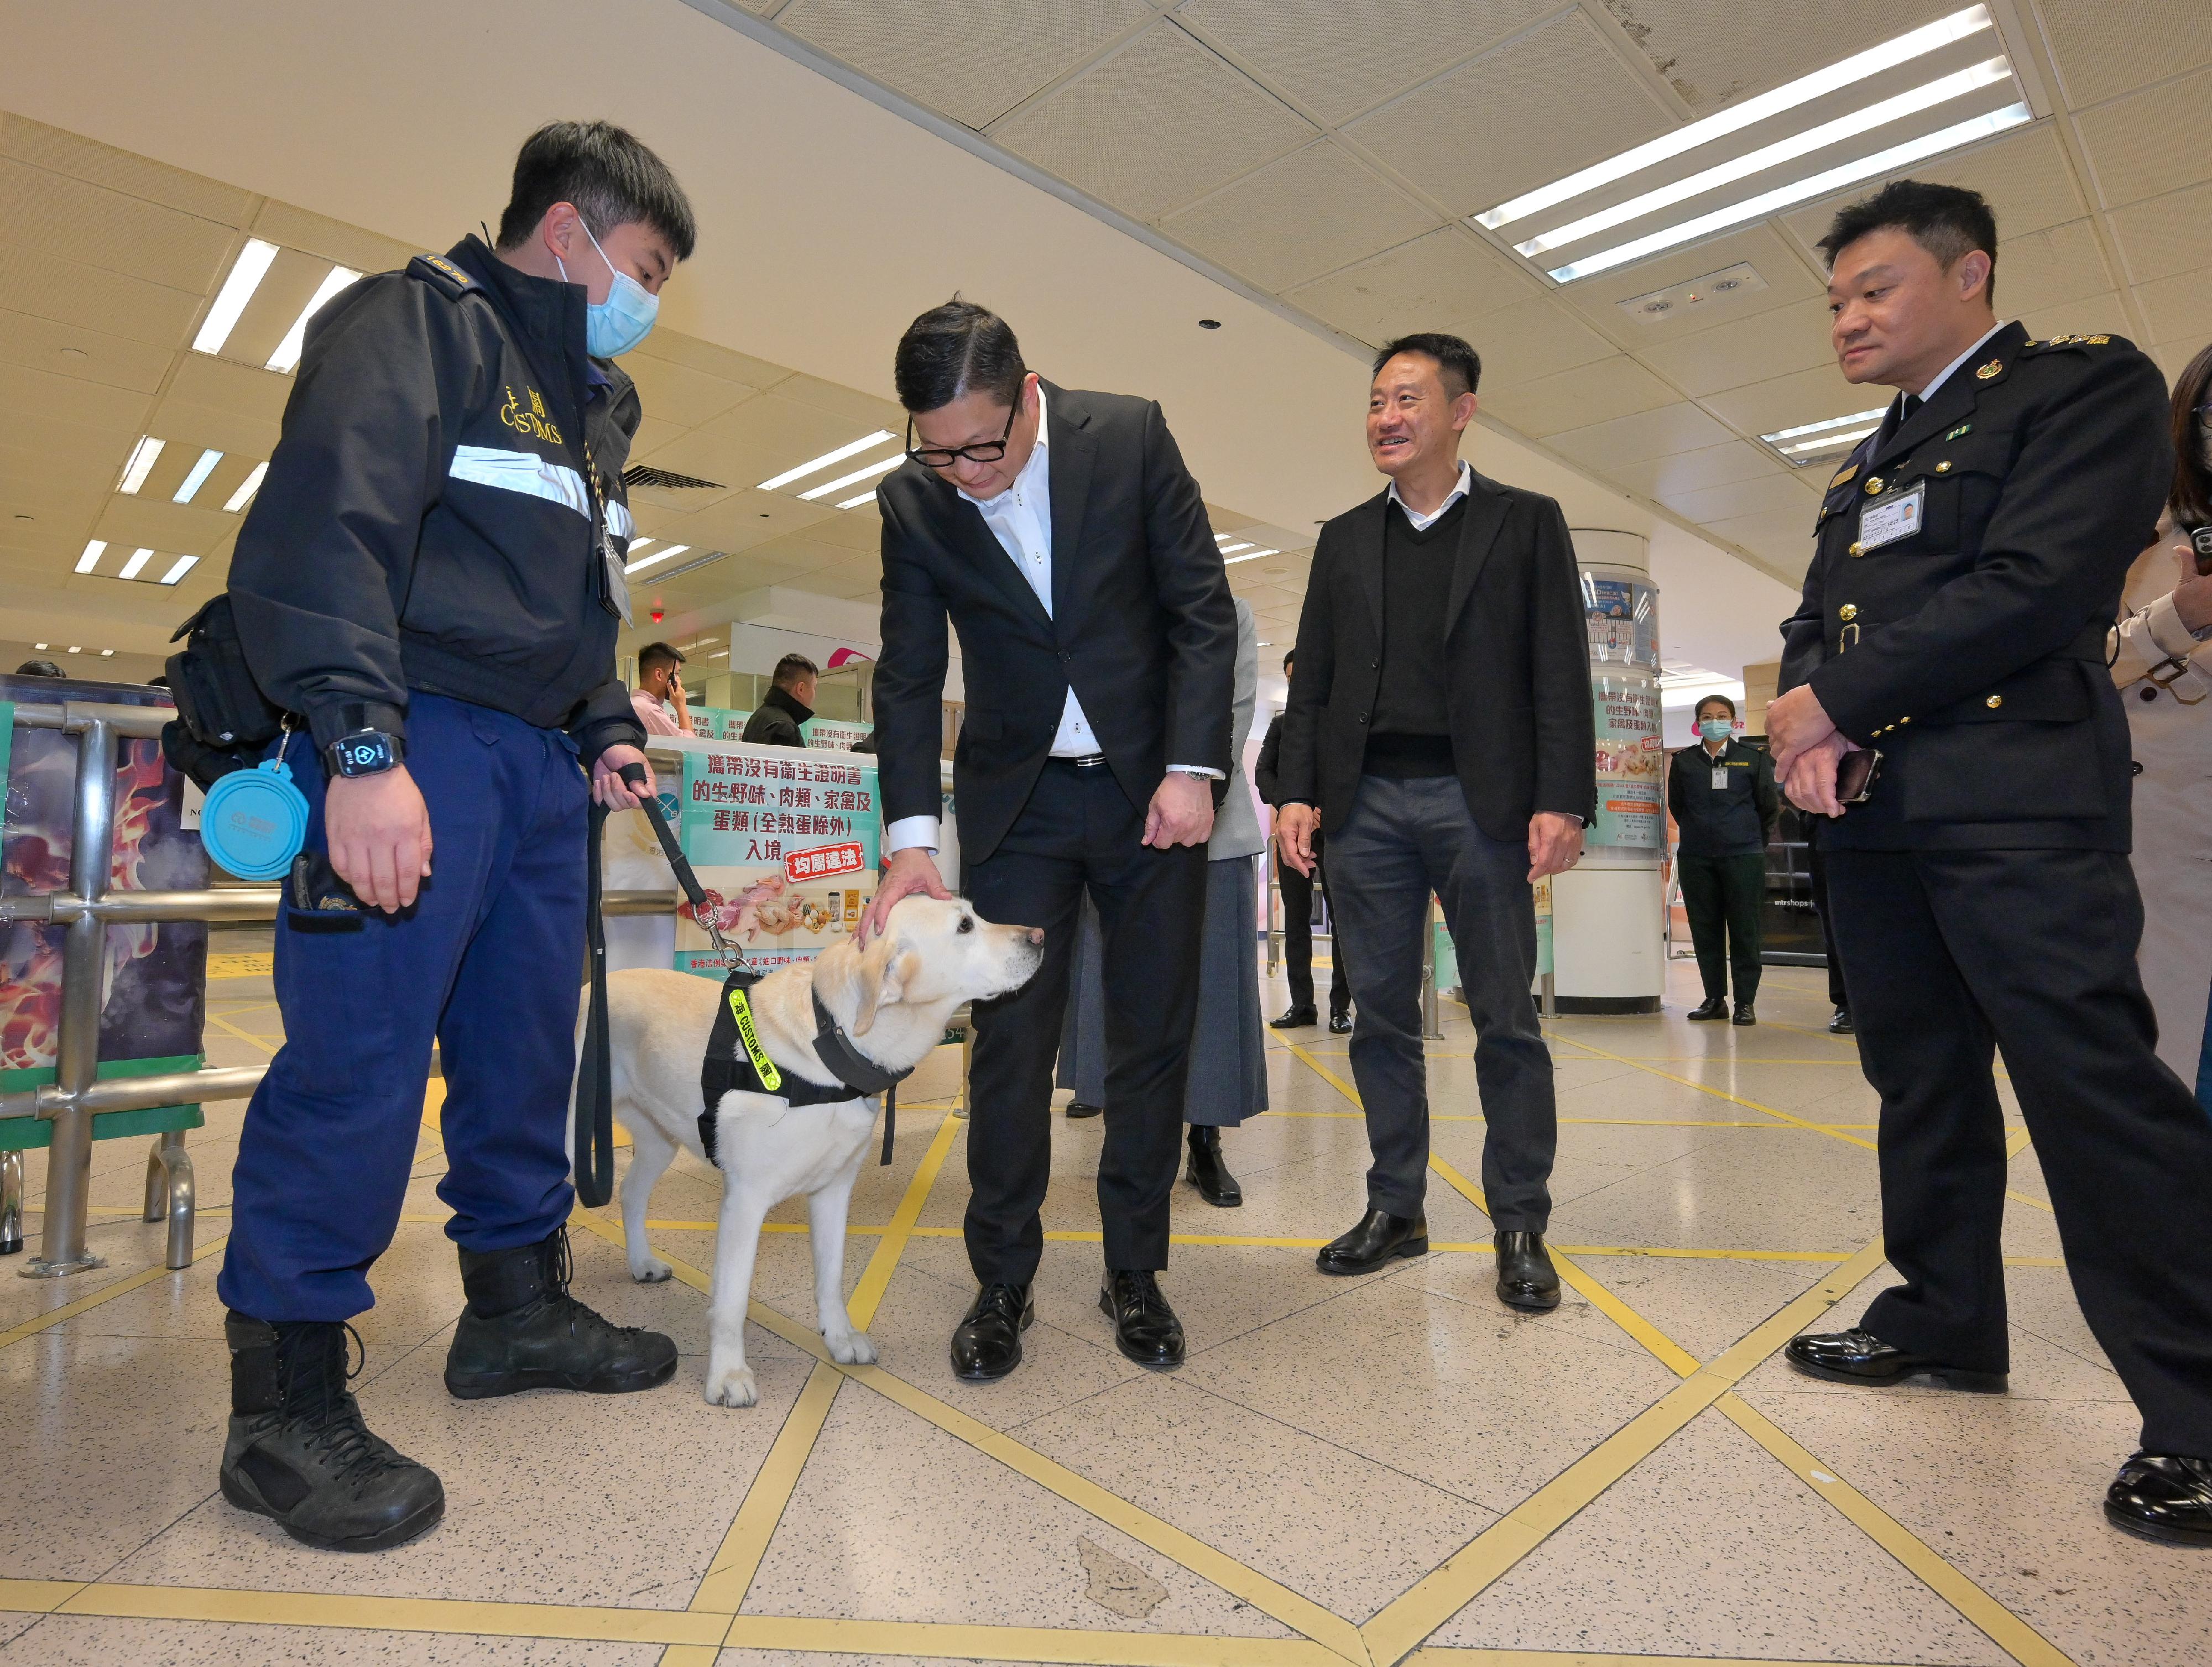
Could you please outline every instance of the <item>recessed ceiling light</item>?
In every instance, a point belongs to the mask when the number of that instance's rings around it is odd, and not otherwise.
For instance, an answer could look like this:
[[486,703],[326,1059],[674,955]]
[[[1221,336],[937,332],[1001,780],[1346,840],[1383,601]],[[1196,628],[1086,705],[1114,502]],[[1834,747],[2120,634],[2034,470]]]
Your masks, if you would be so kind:
[[106,547],[106,541],[90,540],[73,568],[78,575],[93,572]]
[[100,658],[112,658],[116,652],[113,648],[104,648],[99,651]]
[[82,652],[82,646],[68,646],[65,652],[72,656]]
[[185,555],[180,557],[161,578],[158,582],[164,585],[175,585],[201,559],[196,555]]
[[266,363],[266,369],[288,373],[295,368],[303,350],[305,329],[316,313],[338,293],[358,280],[362,275],[342,266],[332,266]]
[[137,548],[127,560],[118,576],[124,579],[135,579],[151,560],[155,553],[150,548]]
[[1554,228],[1515,246],[1516,252],[1533,258],[1584,239],[1898,120],[2010,78],[2009,62],[2001,55],[1788,137]]
[[1987,6],[1978,4],[1956,13],[1601,162],[1480,214],[1474,218],[1484,228],[1495,229],[1590,191],[1993,27]]
[[1212,536],[1218,545],[1228,543],[1231,539],[1232,535],[1223,533],[1218,533]]
[[164,447],[165,442],[149,436],[141,436],[127,461],[117,489],[121,494],[132,495],[137,494]]
[[626,554],[633,555],[641,551],[647,546],[657,541],[649,536],[634,536],[629,541]]
[[41,652],[46,651],[49,647],[49,644],[43,641],[33,644],[34,650]]
[[799,494],[802,500],[813,500],[890,470],[904,460],[904,454],[900,451],[848,474],[833,479]]
[[277,253],[276,246],[259,239],[249,239],[235,260],[192,344],[194,350],[211,355],[220,351]]
[[817,470],[843,460],[881,443],[896,438],[888,431],[879,430],[811,460],[761,483],[757,489],[773,491]]
[[1794,427],[1761,435],[1759,439],[1771,445],[1809,435],[1879,421],[1887,410],[1885,405],[1867,411]]
[[2024,102],[2016,102],[2001,110],[1979,115],[1932,133],[1846,162],[1814,175],[1666,227],[1553,270],[1547,275],[1562,285],[1765,216],[2033,120],[2033,112]]
[[265,460],[256,464],[222,506],[227,512],[235,513],[243,509],[257,493],[270,465]]
[[872,490],[863,494],[841,502],[836,506],[842,510],[855,508],[868,502],[875,500],[877,494],[876,491]]
[[729,651],[726,649],[714,652],[707,657],[716,659],[727,658]]
[[685,552],[691,547],[683,544],[671,544],[664,547],[656,553],[627,563],[624,570],[626,573],[635,573]]
[[1268,549],[1252,549],[1249,553],[1228,557],[1224,561],[1224,566],[1255,560],[1279,554],[1278,550]]
[[189,504],[224,454],[218,450],[204,450],[200,458],[189,472],[173,496],[173,501],[179,504]]

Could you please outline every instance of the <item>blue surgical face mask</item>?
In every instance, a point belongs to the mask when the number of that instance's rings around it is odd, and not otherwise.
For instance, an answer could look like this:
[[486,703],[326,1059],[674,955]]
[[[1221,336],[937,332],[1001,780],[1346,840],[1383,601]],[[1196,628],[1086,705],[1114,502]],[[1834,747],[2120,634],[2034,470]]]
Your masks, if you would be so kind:
[[[658,299],[629,275],[615,268],[580,216],[579,222],[613,276],[607,300],[587,304],[586,350],[596,358],[614,358],[636,349],[651,331],[657,318]],[[566,280],[565,264],[556,259]]]
[[1728,740],[1733,733],[1733,724],[1729,720],[1720,718],[1711,718],[1700,721],[1698,727],[1701,737],[1708,742],[1717,742]]

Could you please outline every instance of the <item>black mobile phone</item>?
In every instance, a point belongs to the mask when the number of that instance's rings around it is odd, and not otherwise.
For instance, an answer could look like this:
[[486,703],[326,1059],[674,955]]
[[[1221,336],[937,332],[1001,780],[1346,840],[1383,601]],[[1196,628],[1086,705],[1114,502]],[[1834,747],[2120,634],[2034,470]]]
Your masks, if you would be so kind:
[[1838,763],[1836,793],[1838,803],[1846,805],[1863,803],[1870,797],[1874,783],[1878,774],[1882,755],[1876,749],[1862,749],[1845,753]]

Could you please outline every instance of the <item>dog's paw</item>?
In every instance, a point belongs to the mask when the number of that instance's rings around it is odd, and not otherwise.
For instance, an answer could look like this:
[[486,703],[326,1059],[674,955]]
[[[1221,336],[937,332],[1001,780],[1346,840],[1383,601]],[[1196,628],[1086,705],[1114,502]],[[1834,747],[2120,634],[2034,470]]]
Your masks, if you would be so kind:
[[706,1388],[706,1398],[708,1403],[730,1408],[749,1408],[757,1403],[758,1395],[756,1376],[750,1368],[741,1366],[735,1368],[710,1372]]
[[634,1282],[641,1283],[655,1283],[667,1282],[672,1276],[672,1270],[669,1264],[655,1257],[650,1257],[630,1264],[629,1273]]
[[824,1337],[832,1360],[842,1365],[873,1365],[878,1358],[877,1349],[872,1340],[864,1331],[852,1331],[842,1336],[830,1336]]

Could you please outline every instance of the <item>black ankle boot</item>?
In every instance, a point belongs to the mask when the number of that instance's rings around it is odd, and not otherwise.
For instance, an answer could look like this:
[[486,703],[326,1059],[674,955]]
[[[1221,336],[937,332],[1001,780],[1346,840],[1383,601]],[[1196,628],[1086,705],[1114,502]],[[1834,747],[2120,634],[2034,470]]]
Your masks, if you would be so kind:
[[294,1539],[319,1549],[374,1552],[399,1544],[428,1530],[442,1518],[445,1500],[437,1475],[399,1453],[367,1429],[348,1385],[348,1326],[331,1322],[296,1322],[274,1325],[232,1312],[226,1319],[226,1335],[232,1354],[232,1414],[219,1476],[220,1491],[234,1507],[273,1518]]
[[482,1398],[538,1388],[563,1388],[597,1393],[620,1393],[654,1387],[671,1378],[678,1361],[674,1342],[658,1332],[615,1326],[568,1294],[572,1268],[565,1227],[538,1243],[489,1253],[460,1250],[459,1259],[468,1305],[459,1320],[444,1373],[448,1391],[459,1398]]
[[1192,1125],[1188,1130],[1189,1179],[1208,1203],[1223,1208],[1240,1207],[1243,1200],[1239,1185],[1225,1167],[1218,1126]]

